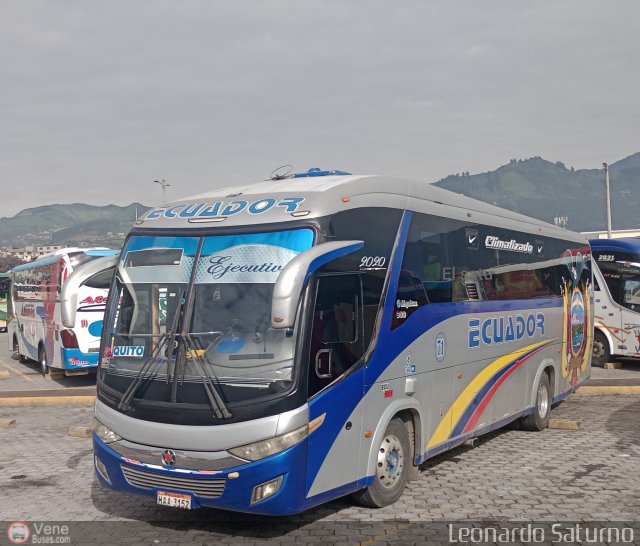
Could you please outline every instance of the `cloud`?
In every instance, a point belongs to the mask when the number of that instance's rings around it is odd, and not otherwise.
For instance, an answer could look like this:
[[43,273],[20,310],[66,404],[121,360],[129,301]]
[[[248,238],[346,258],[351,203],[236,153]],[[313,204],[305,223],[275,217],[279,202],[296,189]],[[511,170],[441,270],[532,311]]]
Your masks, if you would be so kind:
[[84,201],[94,203],[159,202],[163,196],[152,180],[164,178],[172,184],[168,195],[175,198],[241,182],[264,179],[278,164],[293,163],[299,171],[315,166],[359,172],[392,174],[434,181],[452,172],[490,170],[512,158],[539,155],[580,167],[595,167],[637,151],[638,77],[635,64],[640,52],[636,29],[640,6],[632,0],[612,4],[591,0],[545,0],[533,3],[492,0],[441,3],[412,0],[394,5],[380,1],[301,3],[294,0],[216,1],[41,1],[4,2],[0,8],[0,120],[0,176],[3,188],[0,215],[11,215],[24,208],[52,202]]

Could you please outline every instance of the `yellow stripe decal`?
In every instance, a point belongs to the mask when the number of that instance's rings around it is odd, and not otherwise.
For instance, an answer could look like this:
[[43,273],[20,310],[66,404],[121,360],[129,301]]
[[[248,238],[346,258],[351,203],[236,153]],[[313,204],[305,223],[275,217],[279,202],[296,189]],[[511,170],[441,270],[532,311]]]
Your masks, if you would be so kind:
[[458,421],[475,396],[497,371],[520,356],[546,344],[553,340],[545,340],[514,351],[495,360],[481,371],[467,386],[457,398],[442,419],[434,433],[428,442],[426,448],[429,449],[447,440]]

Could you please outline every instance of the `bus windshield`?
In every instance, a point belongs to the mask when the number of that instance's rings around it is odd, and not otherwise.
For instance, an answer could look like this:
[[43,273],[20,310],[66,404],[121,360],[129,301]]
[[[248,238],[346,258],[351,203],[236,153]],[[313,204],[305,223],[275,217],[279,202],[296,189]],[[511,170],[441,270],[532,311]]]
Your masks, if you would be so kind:
[[278,397],[288,392],[294,380],[293,364],[295,336],[285,330],[271,328],[271,300],[274,285],[279,273],[292,258],[312,246],[315,232],[308,228],[276,232],[195,237],[133,236],[126,242],[115,277],[114,295],[105,322],[100,380],[103,387],[119,400],[119,409],[125,411],[140,401],[149,402],[209,406],[218,417],[230,417],[234,406],[254,403],[259,399]]

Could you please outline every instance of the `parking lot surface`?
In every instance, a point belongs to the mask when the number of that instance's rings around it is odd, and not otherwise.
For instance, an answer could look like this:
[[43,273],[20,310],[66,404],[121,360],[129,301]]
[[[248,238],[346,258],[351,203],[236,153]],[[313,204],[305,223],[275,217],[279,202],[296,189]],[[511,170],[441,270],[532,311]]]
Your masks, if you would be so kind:
[[[513,427],[482,437],[475,448],[461,447],[430,460],[422,466],[418,481],[410,482],[403,497],[394,505],[377,510],[358,507],[347,497],[290,518],[267,518],[206,509],[187,511],[158,507],[150,497],[121,495],[102,488],[94,476],[91,439],[68,436],[70,427],[92,427],[92,405],[0,406],[0,418],[16,421],[16,428],[0,429],[0,521],[84,522],[74,527],[83,539],[75,543],[110,544],[136,542],[147,544],[204,544],[319,543],[367,544],[394,543],[399,544],[448,542],[444,536],[429,537],[431,523],[475,521],[516,522],[592,521],[633,522],[640,519],[640,428],[637,423],[640,412],[640,395],[587,396],[574,394],[553,410],[552,417],[579,421],[579,431],[549,429],[539,433],[525,432]],[[38,387],[52,383],[18,362],[9,361]],[[72,385],[67,388],[82,388],[88,385]],[[7,542],[3,531],[0,543]]]

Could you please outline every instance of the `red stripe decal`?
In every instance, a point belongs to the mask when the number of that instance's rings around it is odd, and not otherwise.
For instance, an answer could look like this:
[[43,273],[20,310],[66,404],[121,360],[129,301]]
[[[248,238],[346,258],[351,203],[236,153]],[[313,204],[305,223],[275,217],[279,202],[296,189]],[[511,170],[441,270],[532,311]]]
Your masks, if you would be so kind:
[[503,382],[518,368],[525,362],[533,356],[542,350],[545,346],[536,349],[532,352],[519,360],[516,360],[510,369],[506,372],[500,378],[489,390],[472,415],[462,433],[466,433],[472,430],[476,425],[486,407],[495,393]]

